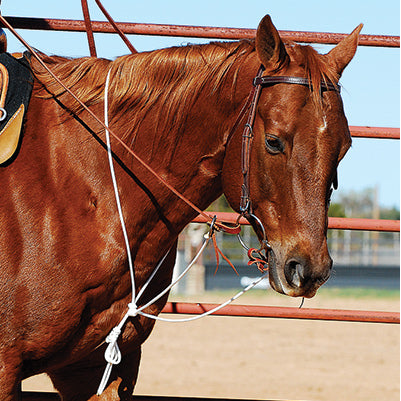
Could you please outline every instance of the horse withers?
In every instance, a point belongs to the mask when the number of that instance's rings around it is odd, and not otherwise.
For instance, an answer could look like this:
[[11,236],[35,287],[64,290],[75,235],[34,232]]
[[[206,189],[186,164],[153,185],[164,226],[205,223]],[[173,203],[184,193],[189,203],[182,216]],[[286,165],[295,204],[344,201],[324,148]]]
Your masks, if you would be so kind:
[[[338,88],[338,79],[356,51],[360,26],[327,54],[322,56],[310,47],[282,41],[267,15],[259,25],[255,41],[247,41],[178,47],[120,57],[113,61],[93,58],[71,59],[43,56],[45,63],[99,118],[103,115],[106,76],[110,76],[108,116],[111,130],[162,178],[202,210],[223,193],[235,210],[239,212],[242,182],[241,150],[242,146],[241,129],[235,129],[237,116],[248,102],[254,79],[263,64],[262,81],[274,76],[280,79],[261,86],[252,126],[253,143],[249,150],[249,197],[252,209],[249,217],[261,239],[261,223],[267,233],[270,282],[275,291],[292,296],[311,297],[329,276],[332,262],[328,253],[326,240],[328,204],[338,165],[350,146],[351,140]],[[105,149],[104,129],[32,58],[35,81],[21,142],[12,161],[1,166],[0,295],[0,393],[3,400],[17,400],[21,379],[43,372],[48,373],[64,400],[130,400],[137,377],[142,344],[153,329],[153,321],[143,316],[132,317],[124,326],[119,342],[122,355],[121,363],[113,370],[108,386],[100,397],[95,395],[104,367],[105,338],[125,313],[131,298],[131,286],[126,252]],[[178,234],[198,213],[167,188],[118,142],[113,141],[116,175],[135,273],[136,290],[140,290],[160,260],[170,250],[160,269],[139,301],[143,305],[171,282]],[[167,300],[167,294],[144,310],[157,316]]]

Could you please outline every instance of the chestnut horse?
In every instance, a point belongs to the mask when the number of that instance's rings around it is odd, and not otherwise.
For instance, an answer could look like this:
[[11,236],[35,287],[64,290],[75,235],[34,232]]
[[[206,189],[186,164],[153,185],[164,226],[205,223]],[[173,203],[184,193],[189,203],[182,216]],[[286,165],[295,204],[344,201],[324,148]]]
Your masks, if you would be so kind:
[[[332,263],[326,244],[328,203],[338,164],[350,147],[351,139],[339,91],[320,89],[324,82],[336,87],[343,70],[355,55],[361,25],[324,56],[308,46],[282,42],[268,15],[259,25],[255,41],[191,45],[120,57],[113,61],[93,58],[73,59],[45,56],[46,64],[99,116],[103,115],[106,76],[110,70],[110,128],[166,181],[202,210],[223,193],[235,211],[239,211],[242,181],[241,164],[241,129],[232,129],[253,87],[253,80],[262,64],[264,68],[263,76],[287,76],[307,78],[308,86],[286,82],[267,85],[261,90],[253,126],[254,141],[251,149],[249,186],[253,213],[265,227],[269,242],[270,284],[276,291],[291,296],[311,297],[329,276]],[[1,192],[0,391],[2,400],[17,400],[21,379],[46,371],[64,400],[106,400],[131,399],[137,376],[142,344],[153,329],[153,321],[140,315],[128,320],[119,341],[123,361],[113,370],[108,386],[99,398],[95,393],[104,369],[105,337],[124,315],[131,296],[131,288],[127,257],[104,144],[104,129],[32,58],[31,65],[36,78],[19,151],[13,161],[1,166],[0,183]],[[175,259],[175,246],[178,234],[198,214],[162,184],[115,140],[113,146],[117,180],[135,271],[136,286],[138,291],[169,248],[173,248],[140,301],[142,305],[170,283]],[[147,313],[157,315],[167,301],[165,296],[146,309]]]

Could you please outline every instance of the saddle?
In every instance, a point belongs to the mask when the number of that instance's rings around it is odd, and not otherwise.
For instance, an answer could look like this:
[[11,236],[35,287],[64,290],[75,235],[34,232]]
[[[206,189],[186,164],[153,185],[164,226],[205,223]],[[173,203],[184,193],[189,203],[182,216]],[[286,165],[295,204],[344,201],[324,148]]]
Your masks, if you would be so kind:
[[6,38],[4,33],[1,29],[0,36],[0,165],[10,160],[17,151],[20,141],[24,116],[27,109],[32,91],[33,83],[33,76],[29,64],[29,53],[20,53],[10,54],[6,52],[7,48]]

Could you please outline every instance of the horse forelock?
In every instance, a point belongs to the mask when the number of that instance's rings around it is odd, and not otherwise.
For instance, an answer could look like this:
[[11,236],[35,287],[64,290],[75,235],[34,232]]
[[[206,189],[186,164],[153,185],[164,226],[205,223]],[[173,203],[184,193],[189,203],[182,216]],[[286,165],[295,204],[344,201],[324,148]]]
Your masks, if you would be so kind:
[[325,58],[325,56],[319,53],[312,47],[308,45],[300,45],[292,42],[286,44],[286,49],[292,61],[303,69],[303,75],[311,81],[311,93],[313,101],[319,110],[322,110],[323,106],[323,98],[320,90],[321,82],[330,83],[334,85],[338,84],[339,77],[333,66],[329,64]]

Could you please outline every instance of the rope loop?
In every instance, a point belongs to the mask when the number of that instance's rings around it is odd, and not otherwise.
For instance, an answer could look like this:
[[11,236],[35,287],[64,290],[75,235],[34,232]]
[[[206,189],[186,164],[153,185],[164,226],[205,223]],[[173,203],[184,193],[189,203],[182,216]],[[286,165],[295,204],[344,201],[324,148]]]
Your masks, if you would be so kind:
[[121,352],[116,342],[114,343],[110,343],[105,352],[105,359],[107,363],[114,365],[118,365],[121,361],[122,355],[121,357]]
[[114,365],[119,364],[121,361],[121,353],[118,346],[117,342],[119,337],[121,333],[121,329],[118,327],[114,327],[107,337],[106,336],[105,342],[109,344],[106,349],[105,354],[105,358],[106,362],[107,362]]

